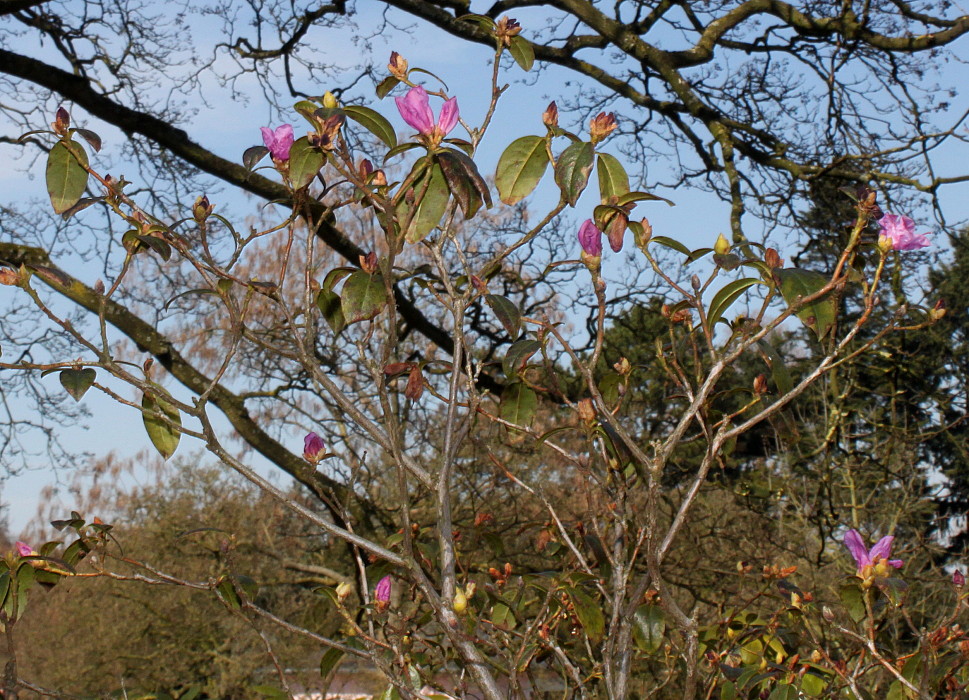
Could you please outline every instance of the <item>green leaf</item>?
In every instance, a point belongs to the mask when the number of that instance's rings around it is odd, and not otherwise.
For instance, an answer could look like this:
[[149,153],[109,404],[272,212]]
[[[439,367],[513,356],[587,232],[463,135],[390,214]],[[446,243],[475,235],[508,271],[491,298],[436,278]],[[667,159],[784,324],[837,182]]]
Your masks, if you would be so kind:
[[849,582],[839,587],[839,596],[849,615],[855,623],[859,623],[865,619],[867,615],[867,611],[864,602],[864,594],[857,583]]
[[593,163],[594,153],[594,148],[591,143],[579,141],[571,144],[561,153],[555,166],[555,179],[569,205],[574,207],[588,183]]
[[511,301],[505,297],[499,295],[489,294],[485,296],[485,301],[495,313],[498,319],[511,338],[514,339],[519,335],[521,327],[521,316],[519,308]]
[[573,605],[577,617],[590,641],[594,644],[598,644],[603,638],[605,627],[605,622],[600,605],[585,591],[577,587],[567,587],[566,590]]
[[509,631],[515,628],[517,624],[515,616],[507,605],[499,602],[494,605],[492,609],[492,622],[497,628]]
[[80,400],[96,379],[96,371],[92,368],[85,368],[83,369],[66,369],[61,371],[59,375],[60,382],[63,387],[76,402]]
[[342,650],[331,646],[322,656],[320,664],[320,677],[325,680],[341,660],[346,653]]
[[379,99],[383,99],[385,97],[400,83],[400,80],[393,76],[388,76],[378,83],[376,87],[376,94]]
[[355,105],[348,105],[342,108],[347,116],[368,130],[390,148],[394,148],[397,144],[397,135],[391,123],[382,115],[374,110],[367,107]]
[[269,152],[268,148],[261,146],[254,146],[246,149],[243,154],[242,159],[243,164],[248,170],[252,170]]
[[[182,425],[178,409],[171,405],[164,397],[171,398],[170,394],[157,384],[152,383],[153,390],[161,396],[156,400],[150,393],[145,393],[142,400],[143,420],[146,431],[153,445],[166,461],[176,451],[181,435],[177,429]],[[156,411],[168,418],[171,423],[156,415]]]
[[85,168],[88,164],[88,157],[83,147],[77,142],[72,140],[68,142],[60,141],[51,148],[46,167],[46,185],[55,213],[61,214],[72,208],[80,199],[84,193],[89,175]]
[[728,682],[721,685],[720,696],[720,700],[734,700],[738,697],[735,683]]
[[413,188],[415,196],[422,198],[412,207],[408,206],[405,201],[400,208],[403,212],[403,220],[407,221],[410,216],[405,236],[408,243],[415,243],[421,241],[438,225],[446,210],[450,195],[447,181],[439,164],[434,162],[417,181]]
[[507,350],[503,363],[503,368],[505,375],[509,378],[516,376],[529,357],[539,351],[542,346],[540,342],[528,339],[522,339],[512,344]]
[[384,156],[384,161],[385,163],[392,158],[407,151],[423,147],[418,142],[408,141],[399,144],[394,148],[390,149]]
[[666,203],[670,206],[675,206],[675,203],[670,200],[660,196],[645,192],[639,191],[633,191],[619,197],[618,204],[623,205],[640,201],[662,201]]
[[472,218],[484,202],[488,208],[492,203],[489,189],[486,183],[479,173],[475,164],[465,153],[452,149],[448,149],[437,154],[436,159],[448,184],[451,193],[458,202],[466,219]]
[[74,129],[74,133],[83,138],[92,148],[96,153],[100,151],[102,146],[102,141],[100,137],[96,132],[82,128]]
[[217,595],[230,607],[237,610],[241,609],[242,603],[235,588],[231,579],[226,576],[221,577],[216,586]]
[[662,645],[666,629],[665,617],[658,605],[642,605],[634,613],[633,640],[638,648],[650,654],[655,653]]
[[656,243],[681,253],[688,257],[691,255],[691,251],[683,244],[676,240],[663,236],[655,236],[650,239],[649,243]]
[[297,190],[307,186],[316,176],[325,163],[327,157],[321,150],[310,145],[307,137],[304,136],[296,140],[290,149],[289,168],[289,178],[293,188]]
[[749,288],[763,282],[758,278],[742,278],[731,282],[726,285],[715,294],[708,307],[707,318],[709,328],[712,330],[730,306]]
[[801,679],[800,684],[801,690],[806,694],[812,697],[821,697],[827,686],[827,681],[821,676],[808,670]]
[[477,24],[481,28],[490,33],[494,33],[496,26],[495,20],[485,15],[468,13],[457,18],[458,21],[465,21]]
[[629,193],[629,178],[622,164],[612,155],[605,153],[599,153],[598,158],[597,172],[601,199],[602,203],[607,203],[612,196],[621,196]]
[[495,182],[501,201],[509,205],[517,203],[532,192],[544,175],[549,163],[549,159],[545,138],[537,136],[526,136],[515,140],[503,152],[497,165]]
[[535,58],[533,47],[529,41],[520,36],[516,36],[511,39],[509,47],[509,51],[518,65],[526,72],[530,71],[533,66]]
[[4,607],[5,600],[10,587],[11,579],[10,571],[7,570],[0,573],[0,607]]
[[[818,272],[796,268],[775,269],[775,273],[780,281],[781,294],[791,307],[801,298],[805,298],[819,291],[829,282],[828,278]],[[796,313],[797,317],[807,326],[813,330],[819,339],[823,339],[836,322],[837,302],[834,296],[829,293],[801,307]]]
[[258,685],[253,687],[250,689],[271,700],[290,700],[290,695],[285,691],[270,685]]
[[531,422],[537,409],[537,395],[532,389],[522,382],[515,382],[506,386],[502,393],[499,414],[501,418],[516,425],[528,426]]
[[341,300],[342,312],[347,325],[376,317],[384,307],[387,300],[383,277],[380,273],[370,274],[361,269],[351,274],[347,279],[341,291]]
[[773,379],[780,393],[783,395],[789,392],[793,386],[793,382],[784,360],[779,351],[766,341],[762,340],[756,343],[765,356],[766,362],[771,370]]
[[339,295],[333,292],[321,289],[317,296],[316,303],[321,312],[322,316],[333,332],[335,336],[339,336],[347,324],[343,311],[341,299]]
[[799,694],[798,689],[793,685],[786,683],[781,683],[776,686],[769,696],[768,700],[798,700]]

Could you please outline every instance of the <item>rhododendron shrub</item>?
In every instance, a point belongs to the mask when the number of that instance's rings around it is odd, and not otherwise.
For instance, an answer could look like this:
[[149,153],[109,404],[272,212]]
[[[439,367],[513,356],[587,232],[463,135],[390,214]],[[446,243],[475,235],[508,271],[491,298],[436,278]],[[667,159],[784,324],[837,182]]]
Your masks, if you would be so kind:
[[[534,696],[540,686],[566,697],[750,697],[931,696],[967,688],[966,637],[951,621],[966,608],[961,584],[950,596],[951,619],[927,622],[906,641],[890,634],[916,585],[889,552],[894,537],[880,523],[836,522],[828,533],[803,535],[812,557],[781,553],[755,567],[756,552],[730,552],[736,571],[716,571],[723,590],[691,591],[672,562],[737,439],[779,418],[809,388],[899,330],[917,334],[945,311],[903,306],[877,329],[869,326],[899,254],[927,244],[903,215],[876,219],[875,193],[861,190],[846,245],[825,274],[783,262],[787,252],[742,239],[691,249],[672,231],[653,231],[649,213],[674,203],[634,187],[630,173],[609,145],[619,124],[612,113],[599,113],[578,134],[562,129],[554,102],[544,114],[517,114],[536,131],[500,147],[495,172],[481,172],[481,150],[493,111],[505,108],[498,79],[505,52],[525,71],[534,62],[517,21],[472,18],[496,39],[488,115],[479,124],[458,110],[459,95],[394,53],[375,104],[342,104],[330,93],[294,104],[293,124],[261,129],[262,142],[241,157],[253,177],[276,178],[288,191],[278,219],[257,230],[237,224],[205,195],[186,205],[181,219],[151,211],[95,162],[100,140],[60,110],[48,137],[47,187],[54,210],[69,216],[94,203],[109,207],[126,227],[110,281],[81,280],[43,263],[4,271],[3,282],[44,310],[77,350],[57,363],[4,362],[4,370],[55,373],[74,401],[98,390],[127,404],[150,444],[166,459],[191,442],[259,486],[318,530],[339,570],[338,584],[317,590],[346,624],[329,637],[278,618],[254,581],[231,567],[230,544],[218,553],[226,568],[208,581],[191,581],[127,557],[113,528],[78,512],[55,524],[67,540],[17,547],[3,558],[2,619],[10,639],[35,582],[52,585],[77,576],[115,576],[118,565],[141,567],[142,583],[189,586],[221,600],[232,613],[304,635],[320,648],[322,684],[344,657],[363,659],[386,677],[388,697],[432,697],[438,691],[492,699]],[[134,324],[114,300],[146,259],[184,274],[183,296],[203,297],[219,311],[224,350],[209,375],[197,370],[170,344],[146,338],[142,365],[116,357],[103,329]],[[663,340],[655,344],[655,362],[669,383],[669,421],[661,433],[641,435],[627,397],[643,369],[623,356],[609,366],[603,359],[612,288],[634,258],[663,289]],[[334,266],[321,249],[317,230],[351,215],[373,227],[356,266]],[[291,386],[234,387],[233,366],[252,360],[243,347],[297,373],[301,399],[282,400]],[[316,510],[292,499],[230,444],[235,437],[284,463],[289,474],[320,500]],[[574,272],[554,297],[537,302],[516,267],[524,252],[545,251],[544,267]],[[772,340],[797,323],[807,329],[816,348],[812,365],[793,379]],[[212,415],[241,416],[245,393],[268,404],[266,431],[219,429]],[[68,297],[96,316],[101,327],[87,334],[45,302],[48,289]],[[415,307],[448,329],[432,353],[409,340]],[[487,223],[541,190],[553,205],[496,232]],[[266,252],[272,250],[271,277],[252,277],[240,261]],[[839,323],[839,304],[849,287],[862,306],[849,323]],[[568,246],[530,246],[558,226],[569,228]],[[740,383],[734,368],[745,361],[759,367],[753,380]],[[273,691],[281,697],[292,692],[281,662]],[[479,341],[499,337],[500,356],[485,354]],[[12,668],[6,692],[31,686]],[[824,565],[830,586],[807,574],[804,567]],[[418,133],[401,138],[392,123],[399,118]],[[570,320],[591,311],[588,333]],[[870,550],[863,537],[883,535]],[[690,470],[678,469],[689,448]]]

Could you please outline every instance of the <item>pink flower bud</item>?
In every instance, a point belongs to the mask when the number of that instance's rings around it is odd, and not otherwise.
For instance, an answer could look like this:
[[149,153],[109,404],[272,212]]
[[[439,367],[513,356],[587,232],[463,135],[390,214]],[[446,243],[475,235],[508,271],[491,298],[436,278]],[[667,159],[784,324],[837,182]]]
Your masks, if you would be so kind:
[[377,610],[381,613],[389,607],[392,587],[392,580],[390,575],[386,575],[381,579],[377,583],[374,590],[374,597]]
[[587,219],[581,226],[578,233],[578,237],[582,250],[585,254],[594,258],[602,256],[602,233],[595,225],[591,219]]
[[952,578],[952,582],[955,587],[959,589],[963,588],[965,584],[965,576],[959,569],[953,572]]
[[326,453],[325,445],[321,437],[314,432],[311,432],[304,437],[304,451],[303,455],[306,460],[312,464],[317,464],[325,457]]
[[32,549],[29,545],[21,541],[17,541],[15,545],[16,550],[20,557],[32,556],[36,556],[37,552]]

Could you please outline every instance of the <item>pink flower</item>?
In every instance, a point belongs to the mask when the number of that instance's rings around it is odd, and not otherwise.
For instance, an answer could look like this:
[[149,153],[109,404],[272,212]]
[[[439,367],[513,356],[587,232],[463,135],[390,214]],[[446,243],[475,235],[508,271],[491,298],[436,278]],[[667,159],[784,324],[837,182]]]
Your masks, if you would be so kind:
[[858,573],[862,578],[867,578],[874,572],[884,576],[888,574],[886,564],[897,569],[903,567],[903,560],[889,560],[894,536],[885,536],[869,549],[866,549],[864,542],[858,531],[851,529],[845,534],[844,543],[856,562]]
[[374,589],[374,596],[376,611],[381,612],[386,611],[390,604],[390,599],[392,587],[392,580],[390,575],[386,575],[378,581]]
[[425,89],[420,86],[412,87],[403,97],[395,97],[398,109],[404,121],[433,143],[438,143],[457,126],[459,115],[459,110],[456,98],[452,98],[446,101],[441,109],[439,117],[436,124],[429,102],[429,97]]
[[289,124],[283,124],[275,129],[275,131],[270,128],[264,127],[260,128],[265,146],[269,149],[271,155],[274,160],[284,162],[288,160],[290,155],[290,149],[294,142],[293,126]]
[[314,432],[309,432],[304,439],[304,451],[303,455],[306,460],[312,464],[317,464],[325,457],[326,453],[325,445],[321,437]]
[[588,219],[581,224],[578,234],[578,239],[584,253],[589,256],[594,257],[600,257],[602,252],[602,232],[597,228],[592,220]]
[[16,550],[21,557],[33,556],[37,556],[37,552],[32,549],[29,545],[21,541],[17,541],[15,545]]
[[894,214],[885,214],[878,222],[880,226],[879,241],[891,242],[891,248],[898,251],[909,251],[929,246],[930,242],[924,234],[916,234],[914,221],[907,217]]

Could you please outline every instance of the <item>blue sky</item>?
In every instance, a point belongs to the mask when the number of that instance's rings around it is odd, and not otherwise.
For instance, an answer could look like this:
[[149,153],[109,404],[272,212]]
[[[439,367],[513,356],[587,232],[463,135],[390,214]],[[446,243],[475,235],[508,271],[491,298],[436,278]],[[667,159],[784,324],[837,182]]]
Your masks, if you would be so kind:
[[[475,125],[485,112],[491,50],[462,43],[437,30],[423,31],[415,21],[397,15],[401,25],[416,27],[412,33],[390,32],[369,39],[365,48],[347,34],[319,33],[317,45],[324,46],[332,65],[353,73],[366,49],[382,63],[393,49],[401,53],[414,66],[421,66],[437,73],[448,85],[452,95],[457,96],[464,119]],[[576,87],[564,84],[575,77],[558,68],[549,68],[535,85],[516,67],[510,67],[503,76],[511,85],[504,96],[480,164],[483,172],[491,173],[503,146],[523,134],[542,134],[541,114],[550,99],[575,94]],[[241,81],[236,87],[251,96],[247,107],[231,106],[232,118],[227,119],[224,104],[199,105],[191,127],[193,138],[223,157],[239,160],[244,149],[259,142],[258,126],[280,121],[262,101],[255,81]],[[719,232],[728,230],[728,207],[709,194],[694,190],[656,191],[678,203],[671,208],[661,204],[643,204],[635,214],[648,216],[656,233],[676,237],[690,245],[711,245]],[[93,414],[86,426],[66,429],[65,433],[79,449],[102,454],[109,448],[128,456],[150,447],[137,412],[119,406],[93,391],[84,398]],[[8,514],[12,532],[17,533],[36,512],[39,493],[53,479],[49,469],[38,463],[37,468],[3,482],[2,498],[9,506]],[[13,160],[12,167],[0,169],[0,184],[6,200],[17,204],[31,200],[46,203],[42,165],[39,161],[25,172],[26,159],[15,160],[19,149],[0,143],[0,161]],[[969,198],[963,185],[944,190],[942,197],[950,222],[969,219]],[[967,152],[952,148],[938,159],[940,174],[952,174],[965,165]],[[377,103],[371,105],[393,120],[401,137],[410,132],[397,115],[391,97]],[[77,114],[77,121],[100,132],[107,142],[118,142],[123,135]],[[591,191],[581,200],[573,217],[577,222],[590,216],[595,196]],[[376,3],[360,2],[359,26],[367,26],[380,6]],[[958,68],[945,68],[939,80],[944,84],[959,84]],[[605,257],[606,272],[622,270],[624,256]],[[952,114],[967,106],[965,97],[954,99]],[[527,30],[529,20],[541,19],[533,12],[519,17]],[[0,305],[16,290],[0,287]],[[179,449],[179,454],[191,453],[195,448],[188,439]],[[254,205],[240,198],[237,205],[241,211]],[[303,127],[301,118],[293,113],[288,120]],[[332,86],[320,85],[319,93]],[[57,382],[55,374],[46,381]]]

